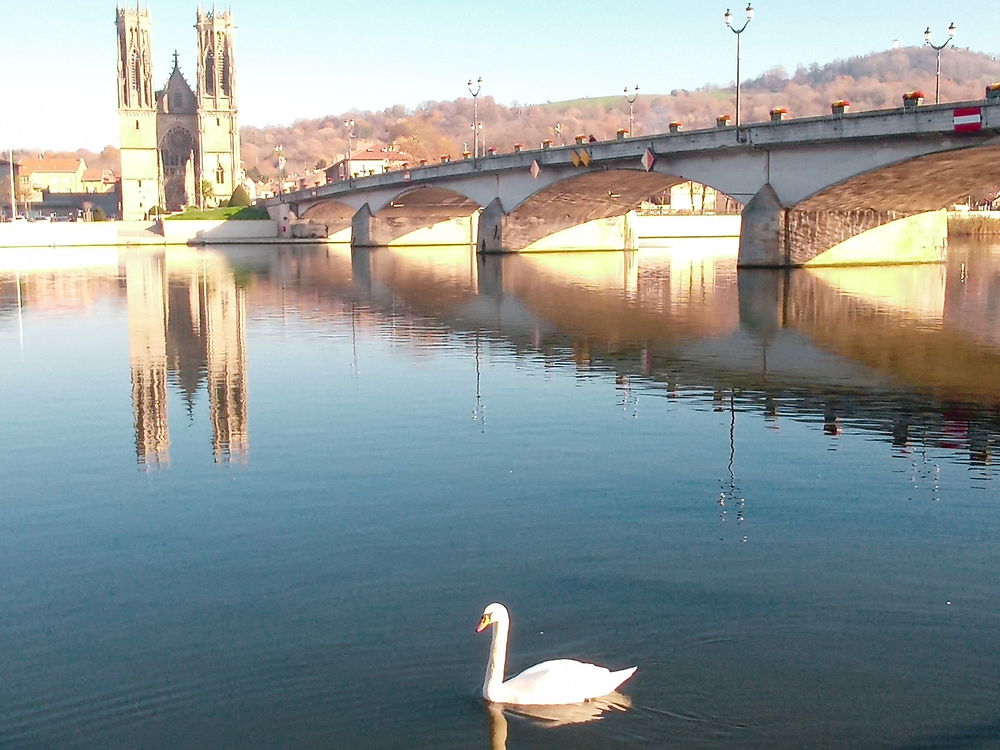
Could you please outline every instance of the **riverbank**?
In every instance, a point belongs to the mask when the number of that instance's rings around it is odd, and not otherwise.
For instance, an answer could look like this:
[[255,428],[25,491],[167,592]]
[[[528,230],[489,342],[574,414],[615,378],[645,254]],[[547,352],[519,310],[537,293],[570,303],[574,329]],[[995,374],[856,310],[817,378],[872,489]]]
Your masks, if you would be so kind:
[[36,248],[73,247],[214,244],[238,243],[242,244],[288,242],[288,238],[278,238],[278,222],[271,220],[237,221],[216,220],[182,221],[163,222],[153,221],[129,222],[114,221],[98,222],[68,222],[0,223],[0,247]]

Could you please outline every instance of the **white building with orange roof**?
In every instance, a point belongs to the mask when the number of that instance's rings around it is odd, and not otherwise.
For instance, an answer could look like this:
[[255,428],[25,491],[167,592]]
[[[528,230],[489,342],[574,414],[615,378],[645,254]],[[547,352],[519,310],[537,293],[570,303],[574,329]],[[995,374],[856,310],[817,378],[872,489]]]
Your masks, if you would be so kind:
[[83,177],[87,167],[83,159],[72,157],[22,157],[18,173],[23,182],[31,187],[31,202],[41,201],[43,192],[58,193],[74,193],[83,192]]

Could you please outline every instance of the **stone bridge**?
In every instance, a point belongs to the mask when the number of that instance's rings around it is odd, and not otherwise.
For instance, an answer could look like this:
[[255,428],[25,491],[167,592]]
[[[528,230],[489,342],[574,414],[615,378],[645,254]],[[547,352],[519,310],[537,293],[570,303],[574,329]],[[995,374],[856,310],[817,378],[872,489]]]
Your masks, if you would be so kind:
[[[938,210],[972,193],[987,191],[1000,183],[1000,99],[796,119],[586,143],[461,160],[348,180],[277,196],[264,202],[272,217],[284,222],[311,218],[327,224],[331,232],[350,226],[353,245],[381,247],[434,225],[467,219],[464,230],[457,230],[464,241],[474,241],[480,253],[535,249],[547,238],[583,224],[598,229],[590,246],[633,247],[629,218],[640,202],[680,182],[692,181],[708,185],[744,204],[739,253],[740,266],[791,266],[846,263],[908,262],[941,259],[946,238],[945,216]],[[843,251],[845,241],[875,228],[887,229],[905,224],[911,238],[923,238],[925,247],[892,241],[877,242],[862,251]]]

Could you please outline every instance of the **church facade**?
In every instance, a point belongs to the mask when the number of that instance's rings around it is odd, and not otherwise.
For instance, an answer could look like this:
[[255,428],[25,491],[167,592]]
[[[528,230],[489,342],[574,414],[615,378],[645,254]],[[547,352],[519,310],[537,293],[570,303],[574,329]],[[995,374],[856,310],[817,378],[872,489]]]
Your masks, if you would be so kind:
[[147,7],[117,8],[118,62],[118,104],[120,143],[122,220],[145,220],[160,207],[172,212],[188,205],[214,204],[228,199],[242,179],[233,52],[234,25],[231,11],[197,10],[197,77],[194,91],[180,71],[179,58],[175,51],[173,70],[162,90],[154,90],[151,60],[151,20]]

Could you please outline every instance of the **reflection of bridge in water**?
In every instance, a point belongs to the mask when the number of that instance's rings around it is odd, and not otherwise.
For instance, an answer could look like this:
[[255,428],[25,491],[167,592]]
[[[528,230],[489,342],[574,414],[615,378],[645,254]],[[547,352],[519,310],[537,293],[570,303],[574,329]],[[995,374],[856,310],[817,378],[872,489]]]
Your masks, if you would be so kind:
[[1000,365],[1000,329],[996,315],[982,315],[999,303],[997,279],[975,273],[982,286],[972,289],[962,272],[931,265],[911,268],[736,272],[732,259],[701,259],[674,253],[575,254],[570,258],[545,255],[477,256],[471,249],[429,248],[355,250],[289,251],[260,260],[251,306],[275,304],[279,292],[285,303],[314,318],[354,315],[360,325],[391,325],[395,340],[410,341],[416,351],[457,336],[471,343],[485,338],[511,347],[517,356],[538,356],[555,366],[567,366],[582,374],[608,371],[635,393],[687,392],[693,396],[719,399],[721,393],[736,393],[737,409],[758,409],[772,417],[783,414],[821,422],[833,433],[844,423],[881,432],[900,445],[918,437],[968,449],[974,460],[985,460],[1000,435],[1000,385],[992,375]]
[[604,372],[615,378],[616,396],[634,404],[635,396],[682,393],[719,409],[733,397],[734,408],[817,421],[834,433],[845,423],[884,434],[899,445],[924,439],[967,450],[975,461],[987,460],[1000,433],[1000,248],[968,252],[955,243],[950,265],[887,269],[735,270],[732,257],[710,258],[647,248],[636,253],[482,256],[470,248],[338,249],[324,247],[236,248],[224,251],[108,251],[108,257],[70,275],[38,268],[0,279],[0,316],[15,314],[14,299],[26,308],[86,306],[105,296],[127,300],[137,458],[150,465],[168,460],[167,386],[172,383],[191,410],[202,384],[209,393],[213,454],[218,461],[245,458],[247,449],[246,322],[248,317],[274,314],[318,322],[351,320],[353,330],[378,329],[416,355],[444,344],[491,345],[585,377]]

